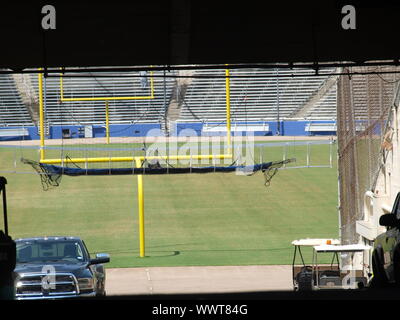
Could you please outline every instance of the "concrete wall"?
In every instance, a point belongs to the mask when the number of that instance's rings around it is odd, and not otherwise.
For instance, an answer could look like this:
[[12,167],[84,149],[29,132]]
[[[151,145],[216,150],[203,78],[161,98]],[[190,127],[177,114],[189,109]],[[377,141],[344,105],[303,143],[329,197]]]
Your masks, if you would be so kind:
[[[122,125],[110,125],[110,131],[111,137],[132,137],[159,136],[161,131],[161,125],[158,123],[140,123],[142,124]],[[306,125],[312,123],[336,123],[333,121],[280,121],[280,135],[287,136],[329,135],[336,134],[336,132],[318,132],[312,133],[305,131]],[[208,123],[208,125],[221,126],[221,131],[202,133],[203,123],[176,123],[174,130],[174,135],[179,136],[194,136],[207,135],[222,136],[226,135],[226,131],[223,130],[227,127],[225,123]],[[84,126],[51,126],[49,130],[49,136],[47,139],[62,139],[62,130],[69,130],[71,138],[81,138],[85,137],[84,130]],[[254,125],[260,125],[267,123],[270,131],[255,131],[253,135],[260,136],[272,136],[277,135],[278,125],[276,121],[261,122],[244,122],[232,123],[232,127],[236,125],[245,125],[249,126]],[[0,140],[38,140],[39,138],[37,127],[27,127],[30,136],[20,137],[0,137]],[[97,138],[106,136],[106,130],[104,126],[94,125],[92,127],[93,137]],[[5,129],[11,127],[2,127]]]
[[[335,121],[280,121],[280,135],[287,136],[298,136],[321,135],[332,135],[337,133],[333,131],[319,132],[312,133],[304,130],[307,125],[313,123],[330,123],[334,125]],[[235,123],[238,125],[245,125],[249,126],[254,125],[262,125],[263,123],[267,123],[269,127],[269,131],[255,131],[253,135],[260,136],[273,136],[277,135],[278,127],[277,121],[268,121],[264,122],[260,121],[261,122],[246,122],[248,123],[241,122]],[[175,129],[175,135],[180,136],[185,135],[184,132],[190,132],[190,129],[198,134],[196,135],[201,135],[202,131],[203,123],[177,123]],[[214,123],[206,123],[210,126],[214,125],[217,126],[221,126],[221,131],[211,133],[214,135],[226,135],[225,129],[227,124],[221,123],[216,122]],[[236,124],[232,123],[231,128]],[[208,132],[207,135],[211,135]]]
[[[161,128],[160,124],[156,123],[146,123],[144,124],[122,125],[110,125],[110,133],[111,137],[140,137],[148,135],[159,135]],[[70,125],[68,126],[50,126],[49,135],[46,139],[62,139],[62,130],[69,130],[71,138],[81,138],[85,137],[84,126]],[[37,127],[31,126],[33,127],[25,127],[29,131],[29,136],[19,137],[0,137],[0,141],[9,140],[13,140],[17,141],[24,140],[39,140],[40,138]],[[92,128],[93,138],[106,137],[106,130],[104,126],[98,125],[94,125]],[[0,127],[0,129],[8,129],[11,127]]]
[[[146,124],[120,125],[110,125],[110,137],[139,137],[146,136],[150,132],[155,129],[161,130],[160,124],[156,123],[150,123]],[[71,134],[71,138],[81,138],[85,137],[84,126],[54,126],[50,128],[50,139],[62,139],[62,130],[69,129]],[[106,136],[106,130],[105,126],[98,125],[94,125],[92,128],[92,133],[94,138],[100,138]],[[80,133],[79,129],[82,128]]]

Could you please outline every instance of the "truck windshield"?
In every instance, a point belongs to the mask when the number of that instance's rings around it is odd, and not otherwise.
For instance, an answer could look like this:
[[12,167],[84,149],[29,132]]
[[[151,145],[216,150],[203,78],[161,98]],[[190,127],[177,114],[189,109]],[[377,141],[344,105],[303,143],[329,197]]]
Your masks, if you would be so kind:
[[17,251],[17,263],[37,262],[60,261],[68,261],[73,262],[84,261],[85,259],[82,248],[79,242],[75,241],[66,241],[37,240],[33,241],[26,241],[18,242],[16,247]]

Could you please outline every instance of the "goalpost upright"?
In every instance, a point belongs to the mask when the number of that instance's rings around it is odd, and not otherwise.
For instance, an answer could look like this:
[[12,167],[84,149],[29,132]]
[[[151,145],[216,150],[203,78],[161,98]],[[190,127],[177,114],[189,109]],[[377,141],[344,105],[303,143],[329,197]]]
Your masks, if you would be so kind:
[[[40,73],[38,73],[39,96],[39,122],[40,132],[39,130],[40,138],[40,161],[44,161],[45,159],[45,149],[44,151],[45,143],[44,122],[44,108],[43,101],[44,103],[43,94],[43,75]],[[40,72],[43,69],[39,69]]]
[[231,132],[230,105],[230,70],[227,68],[225,71],[226,81],[225,85],[226,93],[226,112],[227,132],[227,140],[228,154],[232,154],[231,145]]

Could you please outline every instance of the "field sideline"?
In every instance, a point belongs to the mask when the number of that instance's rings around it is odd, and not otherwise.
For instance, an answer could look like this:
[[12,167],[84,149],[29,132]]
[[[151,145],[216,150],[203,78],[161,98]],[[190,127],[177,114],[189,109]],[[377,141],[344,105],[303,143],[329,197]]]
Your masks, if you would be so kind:
[[[75,235],[84,239],[91,252],[108,252],[111,256],[109,267],[193,266],[291,264],[293,249],[290,241],[304,237],[338,237],[337,193],[337,176],[336,153],[334,153],[333,168],[311,168],[280,170],[267,189],[264,185],[264,178],[261,172],[249,177],[232,174],[215,173],[203,175],[177,175],[145,176],[146,258],[138,258],[137,178],[130,176],[75,177],[63,177],[60,186],[49,191],[43,191],[38,176],[31,174],[0,173],[8,179],[7,191],[9,218],[9,232],[13,238],[50,235]],[[17,156],[35,151],[0,148],[0,171],[11,170],[10,164]],[[313,159],[326,161],[326,146],[314,146]],[[277,152],[268,154],[272,160],[279,160],[282,155]],[[298,149],[293,151],[299,156],[302,152]]]

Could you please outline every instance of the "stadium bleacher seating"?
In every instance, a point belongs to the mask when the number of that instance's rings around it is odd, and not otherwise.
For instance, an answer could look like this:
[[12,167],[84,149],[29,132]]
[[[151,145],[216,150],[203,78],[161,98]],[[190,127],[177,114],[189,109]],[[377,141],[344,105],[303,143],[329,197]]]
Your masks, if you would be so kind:
[[[232,78],[230,87],[231,97],[231,116],[233,121],[245,121],[276,120],[279,112],[279,119],[289,119],[312,95],[317,93],[320,88],[333,70],[327,70],[325,75],[315,76],[313,70],[306,69],[302,70],[282,70],[272,69],[268,70],[252,69],[231,70],[231,76],[249,76],[249,78]],[[221,121],[225,119],[226,110],[225,97],[225,78],[195,78],[188,89],[179,119],[180,122],[201,121]],[[311,111],[307,116],[308,119],[336,119],[336,86],[333,87]],[[200,76],[211,75],[225,76],[224,70],[199,70],[194,73]],[[278,73],[287,77],[277,78]],[[305,76],[296,76],[301,74]]]
[[[138,77],[136,72],[134,76],[130,77],[125,74],[123,78],[117,75],[105,77],[67,77],[63,78],[64,98],[69,98],[88,97],[92,98],[99,97],[127,97],[150,96],[150,80],[147,81],[146,87],[142,87],[144,78]],[[89,125],[104,124],[106,120],[104,101],[82,101],[64,102],[60,103],[60,88],[59,77],[46,78],[46,117],[48,122],[52,125]],[[165,82],[165,102],[164,99],[164,83],[163,78],[154,77],[154,99],[132,100],[113,100],[109,101],[109,124],[127,124],[141,122],[160,122],[163,118],[165,114],[164,102],[168,106],[169,100],[174,84],[174,78],[167,78]],[[32,75],[32,82],[37,91],[38,85],[37,76]]]
[[336,120],[336,101],[337,87],[335,84],[320,101],[316,103],[310,111],[306,114],[305,118],[315,120]]
[[[230,70],[231,116],[232,123],[246,122],[248,127],[253,122],[257,122],[249,130],[256,130],[260,126],[266,126],[266,121],[304,120],[308,121],[323,120],[336,121],[336,98],[337,88],[336,83],[321,90],[336,69],[331,68],[322,71],[316,77],[314,69],[240,69]],[[212,123],[222,123],[226,118],[225,70],[199,70],[191,72],[195,77],[186,83],[184,94],[177,109],[177,115],[175,119],[177,123],[203,123],[205,131],[214,130]],[[166,123],[167,109],[174,96],[180,90],[176,81],[174,71],[167,73],[166,81],[161,77],[154,77],[154,99],[116,100],[109,101],[110,124],[157,123],[162,124]],[[64,77],[64,98],[94,97],[150,96],[150,81],[142,77],[138,77],[138,73],[122,75],[115,73],[104,78],[96,74],[89,77]],[[105,101],[82,101],[60,102],[60,78],[52,76],[45,79],[45,91],[46,127],[54,125],[105,125]],[[11,75],[0,75],[0,126],[34,126],[33,121],[18,91],[15,81]],[[30,86],[38,92],[38,74],[30,74]],[[354,82],[354,94],[366,91]],[[309,130],[320,130],[314,124]],[[155,71],[155,75],[160,76],[164,73]],[[295,116],[301,113],[301,119]],[[354,115],[361,118],[366,115]],[[237,130],[245,130],[239,126]],[[207,124],[211,125],[209,130]]]
[[[13,79],[11,75],[1,74],[0,77],[0,127],[18,127],[29,126],[34,125],[28,111],[23,103],[16,87]],[[21,134],[25,131],[3,131],[3,136],[14,135],[18,133]]]

